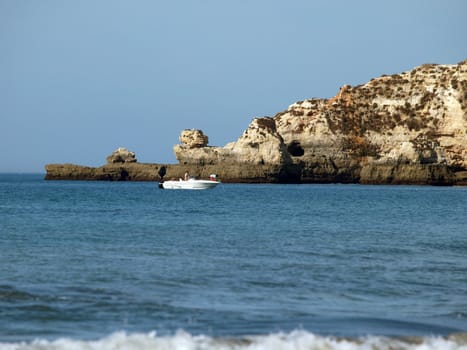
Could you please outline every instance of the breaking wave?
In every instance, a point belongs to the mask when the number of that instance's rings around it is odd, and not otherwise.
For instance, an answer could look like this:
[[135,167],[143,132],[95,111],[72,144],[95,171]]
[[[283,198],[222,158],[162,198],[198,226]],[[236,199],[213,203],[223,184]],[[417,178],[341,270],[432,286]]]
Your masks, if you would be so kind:
[[467,333],[454,334],[447,337],[417,337],[395,338],[372,336],[353,339],[322,336],[304,331],[295,331],[288,333],[278,333],[261,336],[254,336],[239,338],[216,338],[200,335],[192,335],[184,331],[180,331],[170,336],[158,336],[156,332],[128,334],[124,332],[118,332],[98,340],[76,340],[65,338],[54,340],[35,340],[31,342],[9,343],[0,343],[0,350],[59,350],[63,349],[84,350],[115,350],[119,349],[132,350],[142,350],[146,349],[157,350],[176,349],[191,350],[240,350],[244,349],[253,350],[293,350],[378,350],[467,350]]

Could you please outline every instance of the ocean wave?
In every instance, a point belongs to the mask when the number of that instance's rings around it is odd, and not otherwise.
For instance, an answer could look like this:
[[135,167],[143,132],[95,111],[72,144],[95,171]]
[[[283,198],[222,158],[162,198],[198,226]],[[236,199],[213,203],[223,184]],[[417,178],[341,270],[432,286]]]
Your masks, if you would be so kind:
[[132,350],[157,350],[175,350],[179,349],[188,350],[283,350],[322,350],[432,350],[467,350],[467,333],[454,334],[447,337],[418,337],[396,338],[373,336],[355,339],[341,338],[317,335],[304,331],[295,331],[288,333],[278,333],[267,335],[238,338],[217,338],[201,335],[192,335],[184,331],[180,331],[170,336],[158,336],[156,332],[128,334],[124,332],[118,332],[98,340],[78,340],[63,338],[55,340],[38,339],[31,342],[7,343],[0,343],[0,350],[60,350],[65,349],[82,350],[115,350],[119,349]]
[[36,299],[36,296],[27,292],[19,290],[12,286],[8,285],[0,285],[0,301],[9,302],[21,301],[28,300],[32,300]]

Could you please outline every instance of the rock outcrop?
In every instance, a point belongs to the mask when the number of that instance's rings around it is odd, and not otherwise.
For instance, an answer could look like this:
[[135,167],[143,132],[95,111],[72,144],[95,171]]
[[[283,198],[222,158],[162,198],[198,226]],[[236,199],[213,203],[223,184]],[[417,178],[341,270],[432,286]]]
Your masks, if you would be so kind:
[[132,163],[137,162],[137,160],[135,156],[135,154],[136,153],[128,151],[126,148],[120,147],[118,149],[114,151],[111,155],[106,158],[107,159],[107,163],[111,164],[118,163]]
[[[183,130],[180,136],[180,144],[173,147],[179,164],[170,165],[138,164],[134,155],[127,157],[120,152],[114,157],[110,156],[105,169],[97,168],[95,177],[105,177],[104,173],[121,173],[111,177],[115,179],[135,180],[145,178],[133,172],[146,166],[153,179],[158,178],[156,172],[163,167],[167,178],[181,176],[187,167],[192,175],[203,177],[215,172],[225,182],[258,182],[349,183],[467,185],[467,60],[455,65],[425,64],[411,71],[373,79],[366,84],[355,86],[344,85],[335,97],[328,99],[315,98],[294,103],[286,110],[271,117],[255,118],[238,140],[221,147],[208,146],[208,137],[200,130]],[[61,165],[47,166],[47,176],[54,177]],[[73,168],[73,176],[82,176],[92,168]],[[64,173],[72,169],[71,165],[60,170]]]
[[208,144],[208,138],[201,130],[195,129],[188,129],[182,131],[180,136],[179,139],[181,143],[181,147],[185,148],[183,149],[188,149],[206,147]]
[[290,182],[398,183],[427,184],[465,184],[467,165],[467,60],[456,65],[444,65],[426,64],[411,71],[373,79],[366,84],[353,87],[345,84],[334,98],[328,99],[312,99],[294,103],[286,110],[271,118],[266,117],[254,119],[248,128],[238,140],[223,147],[207,147],[192,149],[175,146],[174,151],[180,163],[199,166],[237,164],[237,168],[267,165],[276,169],[276,180]]
[[[281,136],[277,131],[275,120],[267,118],[256,118],[253,121],[238,140],[223,147],[206,147],[198,148],[188,147],[184,144],[174,146],[174,152],[178,161],[182,164],[188,164],[192,165],[201,164],[235,164],[280,165],[290,161],[290,157],[285,147],[284,141]],[[181,135],[186,135],[191,130],[184,130]]]
[[161,172],[165,175],[164,169],[164,165],[156,164],[149,164],[133,162],[131,163],[111,163],[98,167],[91,167],[72,164],[50,164],[46,165],[46,180],[95,180],[118,181],[160,181],[164,175],[160,176]]

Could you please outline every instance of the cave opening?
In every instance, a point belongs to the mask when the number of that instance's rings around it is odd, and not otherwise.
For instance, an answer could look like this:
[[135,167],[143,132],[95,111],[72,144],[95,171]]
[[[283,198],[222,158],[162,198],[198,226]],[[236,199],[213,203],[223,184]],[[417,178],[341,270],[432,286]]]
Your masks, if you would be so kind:
[[303,148],[298,141],[293,141],[288,145],[287,150],[292,156],[296,157],[300,157],[304,155],[304,150]]

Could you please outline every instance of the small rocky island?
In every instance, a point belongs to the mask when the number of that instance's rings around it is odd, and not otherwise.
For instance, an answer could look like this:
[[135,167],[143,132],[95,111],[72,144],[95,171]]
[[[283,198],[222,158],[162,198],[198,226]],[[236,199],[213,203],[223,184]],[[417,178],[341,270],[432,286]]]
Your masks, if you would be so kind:
[[467,185],[467,60],[455,65],[425,64],[408,72],[375,78],[365,84],[357,86],[344,85],[335,97],[328,99],[315,98],[295,103],[273,117],[260,117],[253,120],[238,140],[221,147],[208,146],[208,137],[200,130],[182,130],[179,144],[173,147],[178,164],[158,164],[138,163],[134,153],[120,147],[107,158],[107,164],[96,168],[70,164],[46,164],[46,180],[160,181],[165,179],[181,177],[187,168],[193,176],[206,178],[214,172],[224,182],[259,183],[342,183],[389,184]]

